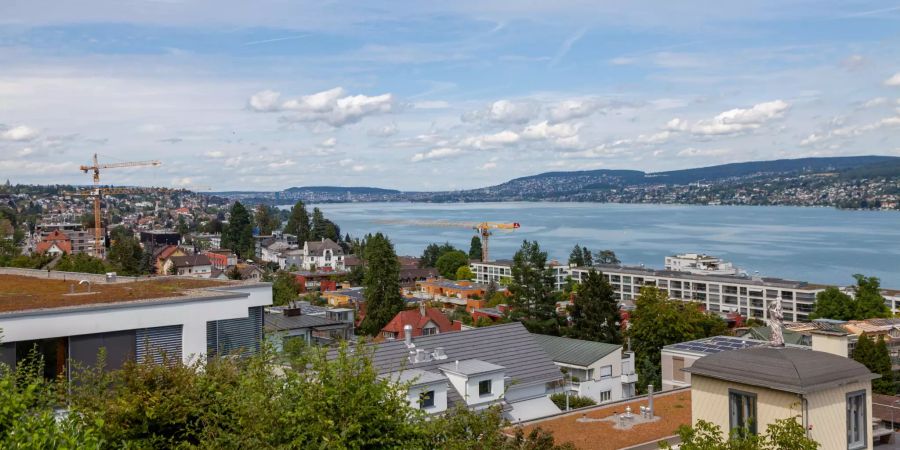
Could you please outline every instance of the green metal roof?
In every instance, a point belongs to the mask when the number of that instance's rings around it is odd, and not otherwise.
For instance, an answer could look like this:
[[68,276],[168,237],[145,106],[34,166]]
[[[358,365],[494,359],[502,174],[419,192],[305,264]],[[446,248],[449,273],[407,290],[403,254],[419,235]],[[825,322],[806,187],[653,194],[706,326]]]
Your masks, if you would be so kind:
[[613,344],[546,335],[532,334],[536,342],[539,343],[554,362],[574,365],[579,366],[588,366],[592,364],[615,351],[621,350],[622,346]]

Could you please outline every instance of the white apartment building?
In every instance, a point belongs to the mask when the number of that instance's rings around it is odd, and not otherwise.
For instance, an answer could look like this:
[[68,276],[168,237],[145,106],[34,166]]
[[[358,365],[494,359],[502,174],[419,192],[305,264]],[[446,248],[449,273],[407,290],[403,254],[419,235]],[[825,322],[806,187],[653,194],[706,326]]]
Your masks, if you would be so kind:
[[330,269],[335,271],[344,269],[344,256],[343,249],[331,239],[324,238],[320,241],[308,241],[304,243],[303,250],[303,262],[301,268],[303,270],[315,270]]
[[785,321],[809,321],[809,314],[813,309],[817,293],[825,289],[825,286],[774,278],[769,278],[717,275],[702,275],[685,272],[613,265],[602,265],[592,268],[574,267],[569,269],[569,273],[573,280],[579,282],[591,270],[600,271],[611,284],[619,299],[627,303],[632,302],[639,294],[643,286],[655,286],[666,292],[671,299],[699,302],[709,311],[718,312],[736,312],[746,317],[768,319],[768,302],[781,298]]
[[[508,281],[512,277],[511,268],[513,264],[513,260],[498,260],[494,261],[483,262],[477,261],[470,263],[470,268],[475,276],[475,282],[479,283],[488,284],[492,281],[498,284]],[[566,279],[569,275],[567,266],[556,264],[549,264],[550,268],[553,272],[554,282],[554,289],[562,289],[566,283]]]
[[540,344],[556,365],[568,375],[563,389],[568,390],[571,394],[590,398],[599,403],[618,401],[634,397],[637,375],[634,369],[634,352],[623,352],[620,345],[554,336],[533,334],[533,338]]
[[696,274],[717,275],[738,275],[739,271],[733,264],[720,258],[704,254],[690,253],[684,253],[665,257],[665,269],[670,270],[687,272]]

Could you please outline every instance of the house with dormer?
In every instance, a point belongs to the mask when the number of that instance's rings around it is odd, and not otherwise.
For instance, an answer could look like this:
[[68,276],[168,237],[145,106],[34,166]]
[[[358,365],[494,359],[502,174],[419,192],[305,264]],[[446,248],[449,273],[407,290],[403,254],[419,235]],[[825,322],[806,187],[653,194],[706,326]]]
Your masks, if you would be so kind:
[[46,254],[56,256],[56,255],[67,254],[67,255],[72,253],[72,242],[68,235],[59,230],[54,230],[54,231],[42,237],[40,242],[35,246],[35,252],[39,254]]
[[301,269],[306,270],[344,270],[344,255],[343,250],[337,243],[332,240],[324,237],[321,241],[305,241],[303,248],[303,254],[304,256]]
[[413,336],[425,336],[461,330],[461,322],[453,322],[442,312],[436,308],[426,307],[420,303],[419,308],[411,310],[400,311],[381,331],[381,336],[386,339],[405,339],[406,330],[408,326]]
[[437,414],[459,405],[476,411],[496,405],[501,408],[505,417],[512,422],[530,420],[559,413],[560,409],[550,400],[549,395],[557,390],[563,379],[563,374],[539,344],[520,322],[504,324],[455,332],[415,336],[409,324],[404,332],[404,338],[369,344],[374,347],[372,362],[381,376],[397,381],[408,389],[407,393],[411,406],[423,409],[432,414]]

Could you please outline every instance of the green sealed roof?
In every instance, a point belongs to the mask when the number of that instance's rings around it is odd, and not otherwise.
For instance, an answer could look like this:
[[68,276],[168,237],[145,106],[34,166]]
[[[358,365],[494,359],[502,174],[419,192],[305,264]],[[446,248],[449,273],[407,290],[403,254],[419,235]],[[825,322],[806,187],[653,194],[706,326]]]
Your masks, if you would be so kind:
[[536,342],[539,343],[554,362],[574,365],[579,366],[588,366],[592,364],[615,351],[621,350],[622,346],[613,344],[554,336],[536,334],[532,334]]

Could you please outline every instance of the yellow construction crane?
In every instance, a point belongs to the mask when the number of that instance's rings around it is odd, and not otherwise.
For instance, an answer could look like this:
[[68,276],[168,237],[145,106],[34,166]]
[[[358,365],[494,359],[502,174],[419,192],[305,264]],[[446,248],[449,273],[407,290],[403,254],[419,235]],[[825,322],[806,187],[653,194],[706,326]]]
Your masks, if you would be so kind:
[[489,237],[493,234],[492,230],[498,229],[503,230],[512,230],[520,228],[520,224],[517,222],[508,223],[490,222],[457,222],[442,220],[394,220],[387,219],[375,221],[378,223],[401,224],[417,226],[435,227],[469,228],[480,233],[482,244],[482,261],[485,262],[489,261]]
[[[103,258],[103,249],[101,225],[102,225],[101,214],[101,197],[103,194],[102,189],[116,189],[114,188],[100,188],[99,184],[100,180],[100,169],[105,169],[146,166],[158,166],[162,163],[157,160],[103,164],[99,164],[96,152],[93,156],[92,165],[81,165],[79,169],[86,174],[92,170],[93,176],[94,191],[89,195],[93,196],[94,215],[95,223],[94,235],[95,241],[95,257]],[[106,192],[108,195],[112,192]]]

